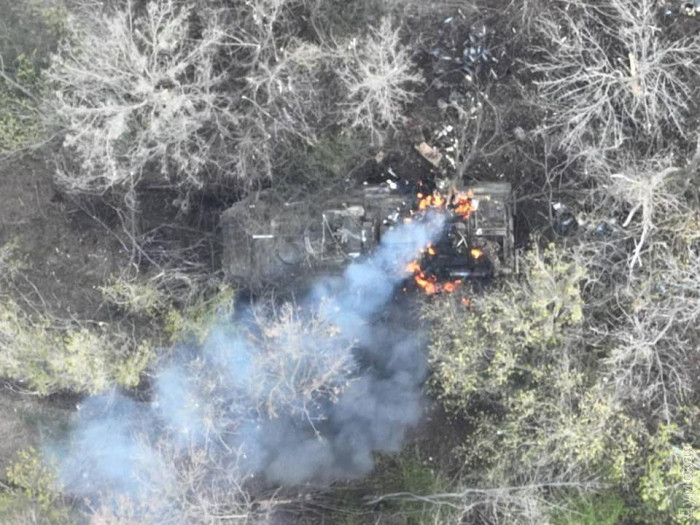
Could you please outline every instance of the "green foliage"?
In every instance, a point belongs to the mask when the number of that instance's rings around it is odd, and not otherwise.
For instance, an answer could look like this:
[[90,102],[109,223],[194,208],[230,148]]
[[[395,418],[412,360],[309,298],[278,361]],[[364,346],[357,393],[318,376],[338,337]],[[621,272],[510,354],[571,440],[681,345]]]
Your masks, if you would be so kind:
[[0,283],[11,282],[23,268],[25,263],[19,252],[19,239],[13,238],[0,246]]
[[108,285],[99,288],[106,299],[124,310],[129,314],[151,318],[163,312],[167,305],[166,300],[162,293],[155,285],[150,282],[139,282],[122,277],[114,278]]
[[[61,390],[69,390],[94,394],[115,385],[129,388],[137,386],[143,373],[154,358],[153,345],[147,338],[136,344],[131,335],[117,326],[108,326],[103,323],[82,323],[58,327],[56,321],[37,312],[31,315],[18,303],[10,292],[13,279],[22,272],[25,262],[19,255],[16,241],[11,241],[0,247],[0,327],[0,376],[9,378],[22,384],[37,394],[45,395]],[[132,299],[126,306],[148,310],[151,305],[137,294],[135,300],[125,292],[121,295],[115,297]],[[126,287],[126,291],[133,292],[132,288]]]
[[118,385],[125,388],[136,388],[140,383],[142,374],[151,364],[155,356],[151,341],[146,340],[140,342],[135,349],[122,359],[114,363],[113,368],[113,374],[114,382]]
[[557,508],[552,512],[551,519],[552,525],[618,525],[628,513],[624,500],[614,492],[607,492],[602,494],[588,495],[583,495],[575,499],[561,508]]
[[674,433],[678,431],[676,425],[663,425],[656,433],[650,443],[650,452],[646,459],[646,470],[639,483],[640,496],[643,502],[643,513],[645,518],[652,521],[689,525],[700,521],[700,450],[686,444],[679,446],[674,445]]
[[60,39],[64,37],[69,13],[63,0],[0,0],[0,8],[5,23],[3,28],[7,34],[7,38],[0,42],[0,53],[8,66],[21,54],[31,54],[36,63],[43,67],[48,63],[50,54],[55,48]]
[[50,52],[65,33],[65,26],[68,15],[65,7],[60,0],[30,0],[26,2],[17,2],[10,6],[0,5],[9,34],[4,38],[9,45],[0,44],[0,114],[0,154],[13,151],[36,142],[40,139],[42,131],[37,103],[44,88],[43,69],[48,65]]
[[[4,78],[0,77],[0,153],[16,150],[26,144],[36,141],[40,134],[40,127],[35,102],[19,89]],[[41,85],[41,76],[31,57],[23,54],[18,57],[15,72],[15,82],[28,92],[35,92],[39,90]]]
[[[417,445],[406,449],[398,455],[384,455],[378,458],[378,463],[373,473],[359,485],[337,486],[333,492],[332,511],[329,523],[344,525],[363,525],[367,523],[386,524],[425,525],[440,523],[457,523],[450,509],[419,500],[421,496],[427,496],[447,491],[450,485],[449,481],[436,466],[426,459]],[[368,501],[374,497],[391,494],[396,496],[384,500],[378,504],[368,505]]]
[[27,7],[29,16],[34,17],[34,22],[40,25],[40,29],[44,34],[46,39],[50,42],[57,42],[66,35],[66,27],[69,14],[67,8],[61,0],[29,0]]
[[[506,283],[500,290],[490,290],[488,294],[472,299],[473,311],[467,311],[458,299],[451,296],[430,306],[426,312],[427,317],[436,323],[432,341],[431,360],[436,372],[435,386],[439,387],[441,396],[452,408],[467,408],[471,395],[477,393],[504,398],[543,384],[553,371],[552,354],[560,353],[560,349],[573,337],[583,318],[583,304],[579,284],[585,276],[585,270],[565,258],[562,251],[551,244],[543,254],[536,250],[526,255],[524,263],[524,280]],[[567,381],[566,387],[580,385],[584,378],[579,371],[563,377],[551,377],[556,382]]]
[[446,488],[445,480],[441,478],[440,474],[434,468],[418,457],[414,458],[401,458],[398,463],[398,490],[408,492],[419,495],[430,495],[441,491]]
[[135,351],[129,352],[131,343],[123,333],[107,331],[103,326],[95,328],[85,326],[60,330],[53,327],[49,319],[30,317],[12,298],[6,297],[0,306],[0,374],[24,384],[33,391],[42,395],[67,389],[79,392],[97,393],[115,384],[127,387],[138,385],[138,378],[153,358],[153,352],[145,341]]
[[213,286],[211,290],[206,290],[199,294],[192,304],[188,305],[181,309],[171,307],[166,314],[163,323],[163,331],[172,343],[179,341],[192,340],[200,344],[205,340],[208,333],[218,320],[223,319],[232,314],[233,310],[234,290],[226,284],[220,283]]
[[56,482],[55,477],[50,469],[43,465],[39,456],[36,450],[32,448],[28,448],[20,451],[17,455],[17,459],[8,467],[6,473],[8,481],[22,490],[25,495],[30,499],[35,500],[43,507],[50,507],[58,498],[58,494],[56,490]]
[[427,460],[417,446],[404,450],[400,455],[383,457],[377,468],[378,475],[372,478],[369,483],[377,494],[402,494],[398,497],[386,500],[387,508],[387,515],[402,516],[405,524],[416,525],[451,522],[449,510],[418,500],[422,496],[428,496],[449,491],[450,482],[438,468]]
[[473,299],[468,310],[457,297],[446,297],[427,307],[426,316],[433,321],[433,337],[430,358],[434,371],[432,386],[449,408],[466,416],[474,428],[462,447],[463,457],[470,468],[480,470],[481,480],[491,487],[521,484],[524,479],[554,479],[565,471],[566,479],[595,476],[617,481],[625,480],[633,468],[646,434],[642,424],[625,413],[623,408],[610,394],[606,385],[597,378],[598,363],[587,350],[582,333],[584,304],[579,285],[586,276],[585,269],[569,259],[564,248],[551,245],[544,251],[535,249],[524,257],[522,276]]
[[[2,489],[0,492],[0,522],[10,524],[21,524],[28,523],[29,516],[36,516],[36,514],[33,503],[25,497],[20,490]],[[38,523],[43,522],[34,520]]]
[[341,525],[363,525],[368,522],[369,509],[363,501],[357,491],[347,487],[338,487],[334,492],[333,511],[330,515],[332,521],[330,523]]
[[[29,504],[37,509],[39,515],[52,523],[69,523],[69,509],[63,504],[58,481],[52,468],[44,463],[36,450],[32,447],[19,451],[16,458],[7,469],[6,473],[8,481],[13,487],[14,491],[4,494],[5,505],[10,508],[23,507]],[[2,512],[3,502],[0,498],[0,512]]]

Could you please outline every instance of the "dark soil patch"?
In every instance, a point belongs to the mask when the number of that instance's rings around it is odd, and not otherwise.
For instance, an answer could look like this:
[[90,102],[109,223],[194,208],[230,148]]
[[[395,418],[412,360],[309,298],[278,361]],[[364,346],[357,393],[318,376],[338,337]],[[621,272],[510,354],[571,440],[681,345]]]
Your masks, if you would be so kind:
[[126,254],[124,248],[106,228],[91,220],[78,208],[58,196],[51,181],[51,173],[41,156],[26,156],[0,166],[0,193],[2,200],[0,211],[0,245],[14,240],[18,245],[23,264],[22,278],[16,284],[29,303],[46,307],[46,312],[62,319],[75,318],[94,319],[103,300],[98,288],[113,273],[124,267]]

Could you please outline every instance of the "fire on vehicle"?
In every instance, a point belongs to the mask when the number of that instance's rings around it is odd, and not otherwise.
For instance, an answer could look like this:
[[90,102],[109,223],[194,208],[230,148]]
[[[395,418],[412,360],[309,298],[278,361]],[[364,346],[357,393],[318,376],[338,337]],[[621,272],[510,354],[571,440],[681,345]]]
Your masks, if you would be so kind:
[[515,206],[510,184],[502,182],[481,182],[462,187],[449,186],[428,191],[419,186],[415,192],[399,191],[386,184],[373,185],[369,184],[321,200],[324,204],[313,207],[304,200],[281,200],[272,193],[263,193],[254,200],[240,201],[223,213],[221,222],[224,242],[224,271],[231,280],[249,285],[274,282],[282,277],[288,280],[337,271],[354,259],[371,254],[381,241],[385,232],[427,210],[434,209],[446,215],[446,224],[443,234],[435,243],[425,246],[420,256],[405,269],[407,278],[429,295],[455,291],[465,280],[490,278],[515,272],[513,219]]

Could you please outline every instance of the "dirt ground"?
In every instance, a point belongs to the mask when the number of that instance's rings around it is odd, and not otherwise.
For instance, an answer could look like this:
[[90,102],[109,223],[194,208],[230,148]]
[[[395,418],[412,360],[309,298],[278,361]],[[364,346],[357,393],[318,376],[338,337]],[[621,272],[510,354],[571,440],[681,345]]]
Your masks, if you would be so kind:
[[[52,185],[50,169],[40,156],[26,156],[18,160],[0,163],[0,247],[9,242],[16,244],[22,268],[14,284],[28,311],[37,311],[66,323],[73,319],[96,321],[105,316],[107,312],[101,312],[102,297],[97,288],[125,263],[126,252],[108,231],[58,194]],[[64,431],[79,398],[72,395],[58,395],[42,398],[20,393],[17,385],[3,381],[0,385],[0,471],[3,477],[9,461],[19,449],[32,445],[39,446],[43,440]]]
[[96,288],[105,283],[111,274],[121,269],[128,260],[126,251],[109,231],[56,191],[51,180],[51,169],[41,157],[33,155],[0,164],[0,245],[12,241],[16,243],[23,262],[20,280],[16,283],[30,305],[41,305],[59,319],[97,319],[103,298]]

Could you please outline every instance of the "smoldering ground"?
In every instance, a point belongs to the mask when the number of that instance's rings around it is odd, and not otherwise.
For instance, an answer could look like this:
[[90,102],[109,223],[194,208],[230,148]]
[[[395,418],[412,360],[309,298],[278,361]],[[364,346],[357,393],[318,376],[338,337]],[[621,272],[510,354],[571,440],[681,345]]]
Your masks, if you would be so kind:
[[[418,329],[402,318],[400,305],[388,308],[406,275],[403,268],[443,232],[443,216],[431,213],[422,219],[400,225],[387,233],[372,257],[349,265],[340,277],[319,279],[307,297],[299,303],[253,308],[233,319],[221,319],[202,344],[177,347],[154,374],[154,395],[150,402],[137,402],[116,391],[87,399],[79,410],[69,442],[47,447],[55,459],[61,482],[67,492],[97,500],[126,496],[142,501],[156,501],[176,517],[182,491],[224,489],[234,483],[238,488],[253,478],[280,485],[327,482],[366,475],[372,468],[372,453],[400,450],[407,429],[419,421],[421,410],[421,386],[427,373],[423,338]],[[190,472],[197,462],[196,475]]]

